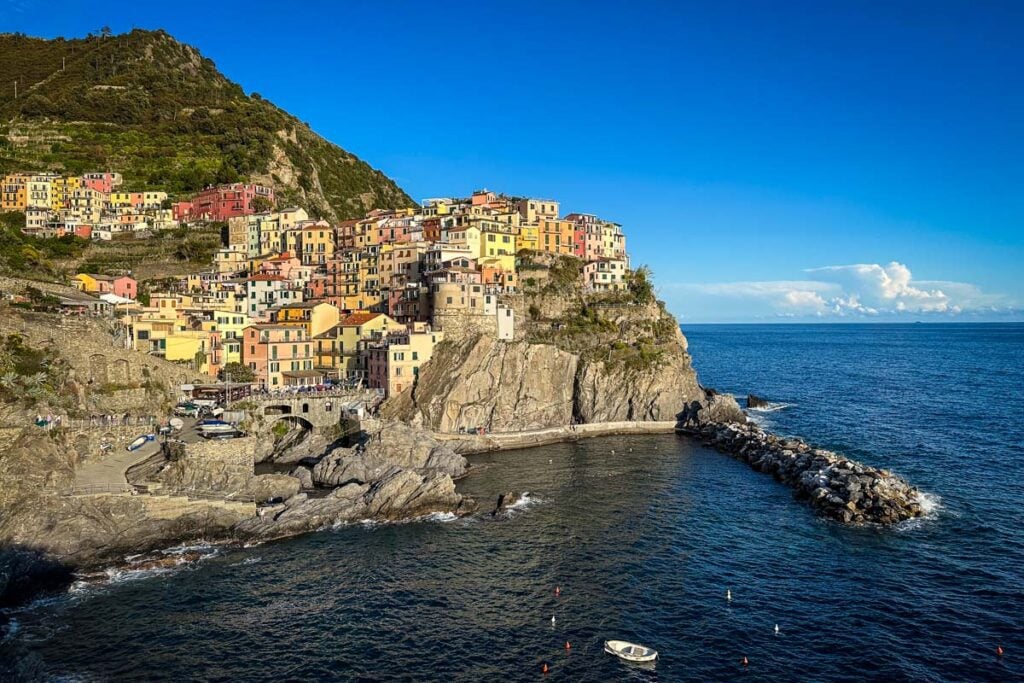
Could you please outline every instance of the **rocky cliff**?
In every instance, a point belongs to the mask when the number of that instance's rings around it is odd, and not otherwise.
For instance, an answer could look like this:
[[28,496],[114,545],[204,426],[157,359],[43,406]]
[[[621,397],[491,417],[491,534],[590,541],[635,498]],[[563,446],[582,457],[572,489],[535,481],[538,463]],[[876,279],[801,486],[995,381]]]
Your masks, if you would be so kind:
[[[685,339],[671,315],[655,302],[580,300],[567,311],[560,301],[556,318],[519,316],[523,329],[514,341],[502,341],[486,333],[442,344],[422,370],[417,384],[385,403],[383,415],[442,432],[454,432],[462,428],[482,427],[491,432],[532,430],[578,423],[673,420],[686,405],[706,399],[692,366]],[[535,311],[543,311],[535,301],[527,304]]]

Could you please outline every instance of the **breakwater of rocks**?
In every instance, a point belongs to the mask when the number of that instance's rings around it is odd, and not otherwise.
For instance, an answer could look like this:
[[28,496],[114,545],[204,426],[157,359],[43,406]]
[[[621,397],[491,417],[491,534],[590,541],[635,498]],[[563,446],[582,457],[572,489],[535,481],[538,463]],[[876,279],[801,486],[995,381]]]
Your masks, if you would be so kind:
[[833,520],[850,524],[872,523],[889,525],[921,516],[925,513],[921,492],[901,477],[849,459],[831,451],[813,447],[798,439],[781,437],[770,433],[753,423],[706,422],[681,426],[678,431],[694,436],[706,444],[736,457],[760,472],[768,473],[794,489],[796,498],[807,501],[821,515]]

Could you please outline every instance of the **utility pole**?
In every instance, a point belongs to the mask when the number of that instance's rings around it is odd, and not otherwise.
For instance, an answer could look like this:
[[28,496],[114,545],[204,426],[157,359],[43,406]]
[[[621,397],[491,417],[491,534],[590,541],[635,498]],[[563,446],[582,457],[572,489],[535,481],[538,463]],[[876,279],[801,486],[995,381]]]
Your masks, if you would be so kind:
[[18,82],[16,79],[14,82],[14,98],[17,99],[18,95]]
[[66,57],[62,57],[62,66],[61,71],[63,72],[65,69],[65,63]]

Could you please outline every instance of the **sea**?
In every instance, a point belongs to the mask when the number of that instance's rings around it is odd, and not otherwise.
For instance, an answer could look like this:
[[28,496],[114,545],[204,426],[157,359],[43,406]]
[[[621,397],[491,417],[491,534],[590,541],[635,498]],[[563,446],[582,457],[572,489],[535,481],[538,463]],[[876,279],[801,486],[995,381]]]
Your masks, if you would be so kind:
[[[207,545],[167,551],[190,560],[168,568],[131,572],[112,570],[79,582],[69,594],[44,599],[7,616],[2,652],[18,660],[24,675],[62,681],[300,681],[323,680],[395,681],[1024,681],[1024,325],[1017,324],[684,325],[701,382],[744,398],[750,391],[772,402],[752,417],[778,433],[794,435],[904,476],[928,495],[929,515],[893,528],[852,528],[819,519],[784,486],[740,462],[677,435],[608,438],[472,457],[476,471],[458,486],[481,503],[482,513],[461,519],[440,515],[402,524],[355,524],[255,547]],[[607,638],[643,643],[661,653],[654,665],[627,664],[602,651]],[[528,492],[516,508],[492,517],[493,502],[504,491]]]

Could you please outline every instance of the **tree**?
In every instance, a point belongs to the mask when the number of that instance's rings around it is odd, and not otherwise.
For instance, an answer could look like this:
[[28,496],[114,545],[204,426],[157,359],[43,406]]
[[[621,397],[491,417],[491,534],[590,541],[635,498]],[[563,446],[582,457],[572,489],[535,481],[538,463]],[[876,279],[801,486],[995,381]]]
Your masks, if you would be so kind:
[[255,381],[255,375],[250,367],[238,362],[230,362],[225,365],[221,371],[221,376],[223,380],[235,383],[251,383]]
[[269,199],[265,197],[259,196],[253,198],[250,203],[252,211],[256,213],[262,213],[268,211],[273,208]]

